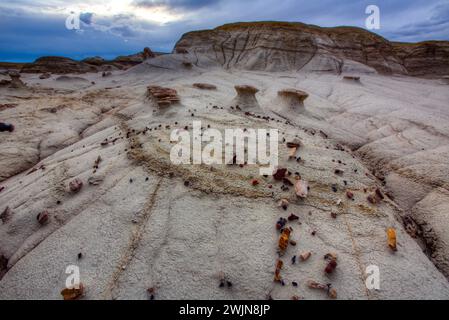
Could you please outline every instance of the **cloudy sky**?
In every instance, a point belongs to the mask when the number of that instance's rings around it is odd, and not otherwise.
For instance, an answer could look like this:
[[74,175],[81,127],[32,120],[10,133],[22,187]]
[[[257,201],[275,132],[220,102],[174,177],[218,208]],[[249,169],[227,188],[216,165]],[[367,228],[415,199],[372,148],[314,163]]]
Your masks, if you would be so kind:
[[[347,25],[365,27],[365,8],[372,3],[380,8],[381,28],[375,31],[388,39],[398,41],[449,40],[449,0],[253,0],[64,0],[0,0],[0,61],[32,61],[39,56],[48,55],[60,55],[78,59],[98,55],[107,58],[113,58],[118,55],[136,53],[147,45],[155,51],[169,52],[183,33],[193,30],[212,28],[225,23],[241,21],[257,21],[268,20],[297,21],[324,26]],[[66,20],[71,15],[80,17],[80,28],[71,30],[66,27]]]

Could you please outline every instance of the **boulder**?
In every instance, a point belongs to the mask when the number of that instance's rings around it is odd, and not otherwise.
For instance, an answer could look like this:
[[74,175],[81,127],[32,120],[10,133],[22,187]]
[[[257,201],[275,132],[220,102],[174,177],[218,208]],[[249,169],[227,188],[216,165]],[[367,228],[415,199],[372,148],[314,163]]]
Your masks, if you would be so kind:
[[159,108],[165,108],[180,102],[180,99],[175,89],[161,87],[159,86],[149,86],[147,89],[147,97],[155,102]]

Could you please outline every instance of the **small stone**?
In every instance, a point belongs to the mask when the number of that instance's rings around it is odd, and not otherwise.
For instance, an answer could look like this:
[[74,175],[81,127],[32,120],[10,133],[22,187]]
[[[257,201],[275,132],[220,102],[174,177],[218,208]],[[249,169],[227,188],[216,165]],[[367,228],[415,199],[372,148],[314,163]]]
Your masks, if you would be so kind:
[[69,188],[72,193],[78,193],[81,189],[83,186],[83,182],[79,179],[77,178],[73,180],[69,183]]
[[147,291],[150,300],[154,300],[155,298],[155,288],[153,287],[149,288],[148,287]]
[[336,299],[337,297],[337,292],[335,288],[330,288],[328,292],[328,296],[333,299]]
[[61,295],[62,295],[64,300],[75,300],[83,296],[84,292],[84,287],[82,283],[79,283],[78,287],[70,288],[66,288],[61,291]]
[[377,200],[375,196],[371,195],[370,194],[367,198],[368,202],[370,202],[372,204],[377,204],[378,201]]
[[344,171],[340,169],[335,169],[334,173],[337,175],[341,175],[339,176],[343,175]]
[[304,252],[306,253],[302,253],[300,256],[301,261],[305,261],[309,259],[311,257],[312,253],[310,252]]
[[284,208],[282,209],[287,210],[289,205],[289,201],[286,199],[281,199],[278,204],[278,206]]
[[297,258],[295,254],[291,259],[292,264],[296,264],[296,258]]
[[44,225],[48,222],[49,218],[49,214],[47,210],[44,211],[38,214],[36,218],[40,225]]
[[282,181],[286,174],[287,170],[286,168],[279,168],[281,169],[277,169],[277,170],[273,175],[274,179],[278,181]]
[[276,228],[277,230],[281,230],[286,225],[287,221],[286,219],[281,217],[277,222],[276,224]]

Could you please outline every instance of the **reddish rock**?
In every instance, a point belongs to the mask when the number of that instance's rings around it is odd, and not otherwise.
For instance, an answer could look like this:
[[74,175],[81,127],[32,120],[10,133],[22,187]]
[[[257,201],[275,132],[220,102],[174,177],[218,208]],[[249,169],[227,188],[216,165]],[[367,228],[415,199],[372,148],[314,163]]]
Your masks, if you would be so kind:
[[36,218],[40,225],[44,225],[48,222],[49,218],[49,214],[47,210],[44,211],[39,213]]
[[281,169],[277,169],[275,173],[273,175],[274,179],[278,181],[282,181],[285,176],[287,172],[287,169],[285,168],[279,168]]
[[148,98],[153,100],[160,108],[164,108],[180,102],[180,99],[175,89],[161,87],[159,86],[149,86],[147,89],[147,96]]
[[205,90],[215,90],[218,88],[214,85],[205,83],[194,83],[193,86],[194,87],[198,89]]
[[83,183],[80,179],[76,178],[77,179],[72,180],[69,184],[70,191],[74,193],[78,193],[81,189],[83,187]]

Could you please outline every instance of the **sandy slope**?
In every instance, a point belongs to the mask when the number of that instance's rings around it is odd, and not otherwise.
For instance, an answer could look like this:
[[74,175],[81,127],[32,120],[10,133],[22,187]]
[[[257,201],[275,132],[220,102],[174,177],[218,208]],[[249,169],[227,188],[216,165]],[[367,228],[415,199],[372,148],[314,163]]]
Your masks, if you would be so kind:
[[[65,282],[65,268],[71,264],[79,265],[87,299],[147,299],[146,288],[156,287],[156,298],[263,299],[267,297],[289,299],[294,295],[310,299],[327,298],[324,293],[307,288],[306,281],[310,279],[334,285],[341,299],[449,298],[449,283],[405,230],[400,217],[410,213],[432,225],[439,225],[447,211],[447,173],[448,87],[434,81],[363,74],[360,85],[342,81],[341,76],[311,73],[272,73],[214,69],[182,68],[182,56],[172,55],[150,60],[127,71],[102,79],[100,74],[85,74],[86,81],[38,80],[37,74],[24,77],[30,88],[22,91],[0,90],[2,101],[18,105],[1,111],[0,118],[17,124],[15,134],[1,133],[0,147],[7,152],[0,156],[1,175],[5,189],[0,194],[0,212],[8,205],[12,211],[10,219],[0,225],[0,253],[8,259],[8,271],[0,281],[0,298],[19,298],[58,299]],[[299,136],[305,145],[299,150],[303,162],[289,161],[285,144],[280,144],[280,163],[309,181],[311,189],[308,199],[298,200],[291,189],[283,192],[280,184],[259,176],[257,167],[219,166],[172,166],[168,157],[170,149],[169,136],[172,129],[191,125],[192,119],[219,129],[233,127],[278,128],[287,141]],[[287,217],[291,213],[299,215],[299,222],[290,222],[297,247],[290,246],[283,258],[285,286],[273,282],[278,234],[274,226],[279,217]],[[255,113],[275,118],[268,122],[229,108],[236,84],[247,84],[261,89],[257,96],[261,108]],[[161,114],[145,97],[146,86],[152,84],[177,89],[182,103]],[[277,90],[296,87],[311,94],[305,104],[305,111],[283,114],[276,100]],[[444,228],[434,228],[432,232],[440,246],[434,249],[434,262],[447,273]],[[381,290],[366,290],[364,272],[367,265],[378,265],[381,272]],[[378,205],[371,205],[365,197],[377,187],[392,191],[396,202],[387,198]],[[330,277],[324,274],[324,254],[334,251],[338,256],[338,269]],[[394,226],[398,231],[398,251],[394,253],[387,247],[385,229]],[[75,195],[67,192],[67,184],[76,176],[85,183],[81,192]],[[291,265],[290,257],[306,251],[313,251],[310,260]],[[37,224],[36,215],[46,208],[50,213],[50,222],[44,226]],[[196,81],[217,85],[217,91],[203,91],[191,87]],[[218,287],[220,271],[234,283],[231,289]],[[287,212],[278,207],[277,201],[284,196],[292,201]],[[344,152],[336,149],[337,140],[349,146]],[[324,131],[331,139],[310,132],[310,128]],[[345,195],[347,189],[354,191],[355,201],[348,200]],[[96,173],[92,168],[99,155],[103,159]],[[386,185],[369,173],[371,169],[387,181]],[[100,181],[98,185],[88,185],[90,176]],[[343,177],[333,174],[336,168],[345,170]],[[117,142],[100,146],[106,137]],[[250,182],[255,177],[261,181],[255,188]],[[298,281],[299,287],[293,287],[290,281]],[[331,218],[331,212],[339,213],[336,219]],[[137,134],[146,127],[153,130]],[[337,192],[332,191],[332,184],[337,184]]]

